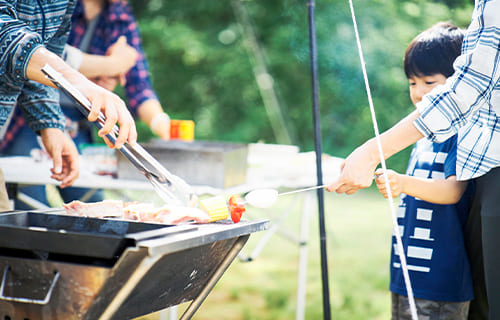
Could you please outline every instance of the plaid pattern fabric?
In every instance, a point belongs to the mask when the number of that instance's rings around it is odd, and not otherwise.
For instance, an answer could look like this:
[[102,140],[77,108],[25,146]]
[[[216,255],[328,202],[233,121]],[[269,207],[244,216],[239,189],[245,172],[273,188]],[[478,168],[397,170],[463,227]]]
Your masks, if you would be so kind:
[[448,80],[445,85],[437,88],[425,97],[417,106],[421,116],[413,123],[419,131],[434,142],[442,142],[458,132],[457,169],[457,179],[466,180],[478,177],[485,174],[491,169],[500,165],[500,126],[499,122],[500,108],[500,0],[478,0],[473,13],[471,25],[467,29],[462,48],[462,54],[454,63],[455,73]]
[[[136,64],[126,75],[125,93],[130,111],[135,117],[137,114],[137,108],[145,101],[151,99],[158,99],[152,87],[149,76],[149,70],[141,43],[139,31],[136,22],[129,4],[125,1],[109,2],[101,13],[97,25],[88,53],[101,55],[105,55],[108,48],[117,41],[120,36],[124,35],[127,39],[127,43],[135,48],[139,52],[139,57]],[[82,2],[78,0],[72,19],[72,28],[67,43],[75,47],[79,47],[86,29],[87,23],[84,16],[84,10]]]
[[[58,97],[57,90],[28,80],[26,76],[27,63],[34,51],[43,45],[53,52],[60,55],[62,53],[70,26],[70,20],[75,0],[56,0],[48,1],[26,0],[0,1],[0,126],[4,125],[17,102],[24,113],[29,126],[36,131],[46,128],[64,128],[64,117],[57,103]],[[18,119],[13,119],[11,123],[18,123]],[[13,135],[5,135],[9,138]]]

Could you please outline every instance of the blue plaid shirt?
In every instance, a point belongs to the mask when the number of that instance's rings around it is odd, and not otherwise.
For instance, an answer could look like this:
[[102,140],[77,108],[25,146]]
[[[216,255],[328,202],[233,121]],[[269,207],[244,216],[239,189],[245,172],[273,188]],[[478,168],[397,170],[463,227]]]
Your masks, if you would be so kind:
[[18,103],[24,114],[28,124],[35,132],[45,128],[64,128],[64,118],[58,103],[58,93],[56,89],[28,80],[26,74],[27,65],[33,52],[41,46],[45,46],[49,50],[61,56],[69,32],[71,15],[76,0],[53,0],[49,1],[29,0],[10,0],[8,1],[0,1],[0,127],[4,125],[15,104]]
[[500,5],[500,0],[477,0],[471,22],[467,30],[462,47],[462,54],[454,63],[455,73],[447,81],[445,85],[437,87],[420,102],[417,106],[421,116],[413,123],[419,131],[434,142],[441,142],[458,133],[457,166],[457,178],[462,181],[482,176],[492,168],[500,166]]

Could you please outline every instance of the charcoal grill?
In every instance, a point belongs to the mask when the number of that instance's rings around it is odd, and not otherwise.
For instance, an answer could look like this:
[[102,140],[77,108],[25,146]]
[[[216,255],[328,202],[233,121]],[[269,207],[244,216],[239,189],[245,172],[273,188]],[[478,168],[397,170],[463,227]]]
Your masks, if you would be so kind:
[[245,244],[251,233],[267,229],[269,225],[269,220],[245,221],[235,224],[226,221],[202,225],[180,225],[174,226],[109,219],[88,218],[63,215],[53,209],[49,211],[13,212],[0,215],[0,319],[23,320],[55,320],[81,319],[86,320],[131,319],[186,302],[192,301],[180,319],[190,319]]

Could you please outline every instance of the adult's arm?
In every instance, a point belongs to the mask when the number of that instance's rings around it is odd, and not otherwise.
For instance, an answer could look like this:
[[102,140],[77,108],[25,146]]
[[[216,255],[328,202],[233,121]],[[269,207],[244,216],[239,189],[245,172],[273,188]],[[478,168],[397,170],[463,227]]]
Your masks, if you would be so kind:
[[153,132],[155,134],[162,139],[166,140],[170,139],[170,119],[168,115],[164,112],[160,103],[157,99],[148,99],[141,104],[138,109],[138,114],[141,120],[145,122],[149,126]]
[[[497,94],[494,90],[498,85],[500,76],[500,56],[497,51],[500,46],[500,14],[500,0],[483,1],[475,9],[472,21],[467,30],[462,47],[463,53],[454,63],[455,73],[446,81],[445,85],[436,87],[417,104],[417,112],[413,113],[382,135],[382,147],[384,151],[384,159],[388,157],[410,145],[423,136],[435,142],[441,142],[456,134],[459,128],[465,125],[479,108],[488,104],[492,95]],[[370,186],[375,168],[380,161],[380,157],[376,151],[376,142],[372,139],[356,149],[346,158],[340,177],[327,188],[328,191],[351,194],[363,188]],[[500,113],[500,106],[492,105],[487,107],[496,112],[496,118]]]
[[[125,12],[126,19],[122,19],[118,33],[126,37],[127,43],[137,50],[138,56],[135,64],[126,75],[125,92],[129,107],[133,115],[138,117],[147,124],[156,135],[163,139],[170,139],[170,118],[165,112],[152,86],[150,76],[149,68],[143,48],[139,30],[130,6],[126,3],[120,2],[111,5],[120,7],[115,11]],[[103,79],[97,83],[109,88],[114,88],[113,80]],[[107,54],[111,53],[109,48]]]
[[109,49],[107,55],[90,54],[83,52],[79,49],[69,45],[65,45],[65,52],[64,56],[65,62],[88,78],[107,77],[116,77],[124,75],[135,65],[138,55],[137,51],[131,46],[127,44],[126,38],[122,35]]
[[[352,194],[359,190],[370,186],[374,176],[375,170],[381,159],[377,144],[376,138],[372,138],[356,149],[345,159],[341,166],[341,174],[338,179],[326,188],[329,191],[335,191],[338,193]],[[390,129],[380,135],[380,140],[382,145],[383,157],[386,159],[414,143],[423,137],[413,124],[415,120],[419,115],[418,111],[414,111]]]
[[101,110],[107,118],[104,127],[97,133],[102,137],[111,132],[115,124],[118,123],[120,128],[115,147],[120,148],[127,141],[132,144],[136,144],[137,134],[135,124],[123,101],[115,94],[93,83],[80,73],[71,68],[58,56],[43,47],[38,47],[32,54],[27,65],[26,73],[27,78],[49,86],[54,86],[50,80],[48,80],[41,70],[44,65],[49,64],[88,98],[92,106],[91,111],[88,117],[89,121],[96,121]]

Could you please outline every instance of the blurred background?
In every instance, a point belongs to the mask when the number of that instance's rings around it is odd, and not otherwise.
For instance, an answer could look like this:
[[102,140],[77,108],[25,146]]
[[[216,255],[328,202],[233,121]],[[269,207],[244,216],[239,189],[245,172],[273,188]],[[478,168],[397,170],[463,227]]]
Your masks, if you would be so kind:
[[[189,119],[195,121],[195,139],[250,143],[257,142],[291,144],[299,146],[302,152],[313,150],[308,30],[306,1],[289,0],[277,1],[255,0],[190,1],[168,0],[130,0],[139,23],[144,47],[150,66],[153,84],[165,109],[173,119]],[[450,21],[460,27],[466,27],[470,21],[473,5],[473,0],[412,1],[390,0],[355,0],[354,5],[380,131],[387,129],[412,110],[407,83],[402,67],[403,51],[414,36],[438,21]],[[323,152],[344,158],[358,145],[374,135],[352,24],[348,0],[316,0],[316,20]],[[402,152],[388,163],[394,168],[404,171],[408,155]],[[145,142],[153,135],[145,125],[139,124],[140,138]]]

